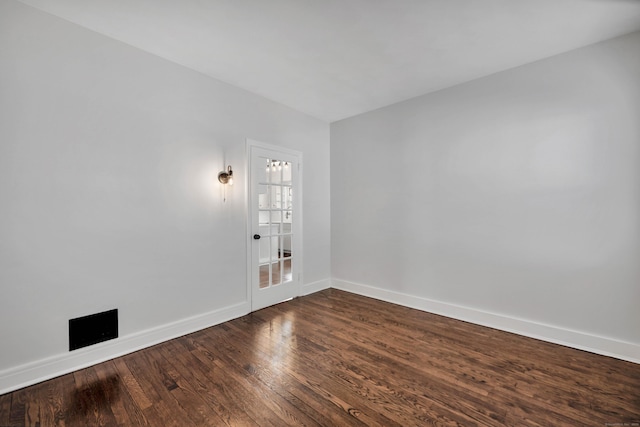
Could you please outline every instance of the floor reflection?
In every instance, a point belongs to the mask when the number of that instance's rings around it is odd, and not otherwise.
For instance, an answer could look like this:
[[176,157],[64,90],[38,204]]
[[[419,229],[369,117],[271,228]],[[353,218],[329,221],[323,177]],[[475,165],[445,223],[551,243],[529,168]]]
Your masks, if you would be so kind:
[[291,259],[285,259],[282,263],[282,275],[281,272],[281,262],[276,262],[272,263],[271,276],[271,283],[269,280],[269,264],[259,266],[260,288],[266,288],[270,285],[276,285],[282,283],[286,283],[292,280],[292,263]]

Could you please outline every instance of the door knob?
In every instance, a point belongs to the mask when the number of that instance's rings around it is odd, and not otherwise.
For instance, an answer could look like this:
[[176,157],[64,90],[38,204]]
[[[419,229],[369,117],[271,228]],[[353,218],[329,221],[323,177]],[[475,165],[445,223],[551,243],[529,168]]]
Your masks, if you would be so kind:
[[262,237],[258,234],[254,234],[253,237],[253,239],[258,240]]

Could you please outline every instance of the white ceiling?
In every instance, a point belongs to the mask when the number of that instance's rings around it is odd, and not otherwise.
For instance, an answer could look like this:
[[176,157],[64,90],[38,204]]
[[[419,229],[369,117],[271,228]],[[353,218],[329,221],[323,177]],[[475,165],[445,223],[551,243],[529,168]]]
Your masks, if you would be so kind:
[[329,122],[338,120],[596,42],[640,30],[640,0],[19,0],[90,29]]

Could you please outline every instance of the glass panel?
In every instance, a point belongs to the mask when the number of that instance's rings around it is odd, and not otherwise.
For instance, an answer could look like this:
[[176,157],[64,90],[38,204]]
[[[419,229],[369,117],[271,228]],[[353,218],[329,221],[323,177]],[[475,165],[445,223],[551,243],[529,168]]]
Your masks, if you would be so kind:
[[[262,225],[268,225],[269,221],[269,211],[259,211],[259,224]],[[263,231],[267,232],[268,230],[268,228],[267,228]],[[262,236],[262,231],[261,234]]]
[[292,219],[292,211],[287,211],[283,212],[283,214],[284,217],[283,222],[291,224],[293,222]]
[[282,168],[282,162],[281,161],[272,159],[270,164],[269,166],[270,182],[273,183],[277,184],[281,182]]
[[269,264],[265,264],[267,265],[260,265],[259,268],[259,286],[261,289],[269,287],[269,279],[270,275],[269,268]]
[[283,272],[282,283],[284,283],[292,281],[292,261],[289,257],[289,259],[285,259],[283,262]]
[[292,188],[288,186],[282,188],[283,209],[292,209]]
[[274,209],[281,209],[282,191],[282,187],[273,185],[272,188],[271,208]]
[[282,237],[282,245],[280,249],[282,254],[281,257],[286,258],[291,257],[292,253],[291,243],[292,241],[292,236],[290,235],[285,235],[283,236]]
[[282,233],[280,234],[291,234],[292,232],[292,224],[290,223],[283,223],[282,226]]
[[280,262],[274,262],[272,265],[272,285],[277,285],[281,283],[280,264]]
[[267,185],[259,185],[258,188],[258,205],[259,209],[269,209],[269,186]]
[[256,167],[257,181],[259,183],[266,183],[268,179],[266,167],[270,162],[270,159],[264,158],[265,157],[260,157],[258,163],[257,161],[258,166]]
[[291,163],[287,162],[283,162],[282,173],[282,183],[287,184],[291,184],[292,180],[292,167]]
[[279,232],[280,228],[279,227],[282,217],[282,212],[280,211],[272,211],[271,214],[271,223],[278,226],[278,228],[272,231],[274,233]]
[[280,238],[279,236],[276,236],[269,238],[271,242],[271,260],[276,262],[279,258],[279,242]]
[[262,237],[259,241],[259,263],[261,264],[268,263],[271,258],[270,245],[270,237],[264,237],[265,232],[264,231],[268,230],[268,226],[264,227],[260,227],[261,231],[263,229],[265,230],[261,232]]

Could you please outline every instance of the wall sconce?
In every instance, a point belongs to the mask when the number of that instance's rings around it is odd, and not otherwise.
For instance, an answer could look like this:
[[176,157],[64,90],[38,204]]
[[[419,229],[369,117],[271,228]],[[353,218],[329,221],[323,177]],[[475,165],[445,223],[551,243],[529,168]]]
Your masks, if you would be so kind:
[[218,174],[218,179],[220,183],[225,184],[233,185],[233,173],[232,168],[229,164],[227,171],[223,171]]

